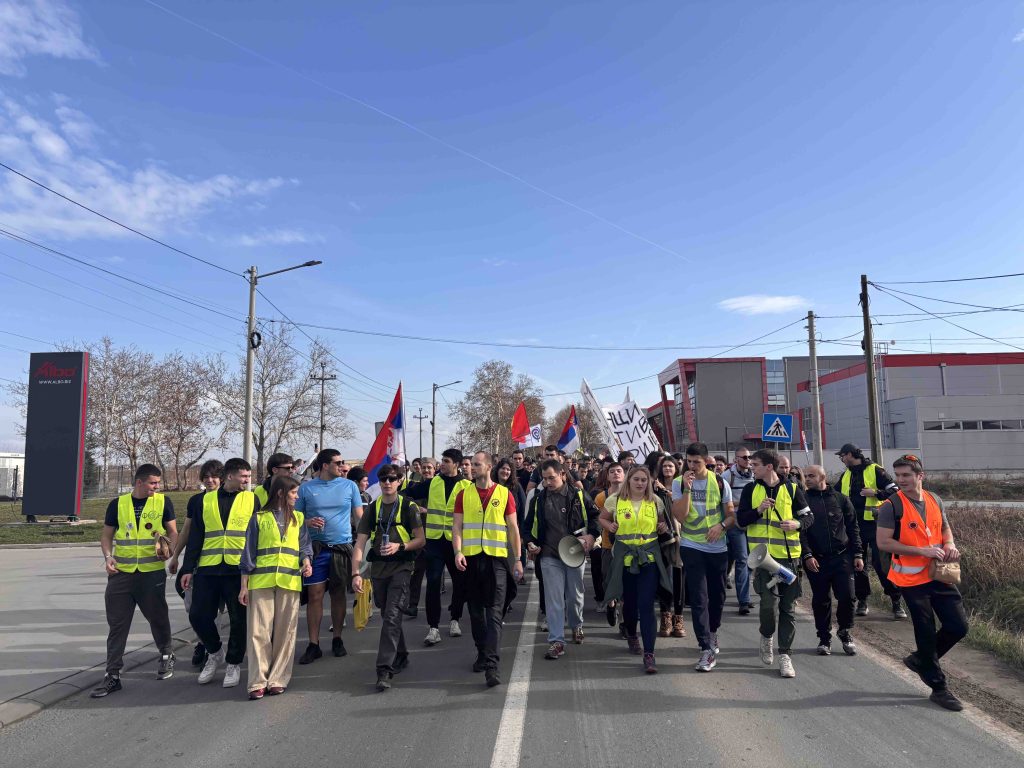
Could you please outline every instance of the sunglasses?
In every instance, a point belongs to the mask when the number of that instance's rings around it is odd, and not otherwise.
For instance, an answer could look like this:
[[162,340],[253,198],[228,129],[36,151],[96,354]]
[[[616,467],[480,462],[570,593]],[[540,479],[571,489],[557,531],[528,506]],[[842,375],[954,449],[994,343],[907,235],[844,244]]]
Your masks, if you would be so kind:
[[919,463],[921,463],[921,459],[917,456],[912,454],[907,454],[900,457],[901,460]]
[[399,481],[399,477],[393,477],[389,476],[387,477],[378,477],[379,483],[390,483]]

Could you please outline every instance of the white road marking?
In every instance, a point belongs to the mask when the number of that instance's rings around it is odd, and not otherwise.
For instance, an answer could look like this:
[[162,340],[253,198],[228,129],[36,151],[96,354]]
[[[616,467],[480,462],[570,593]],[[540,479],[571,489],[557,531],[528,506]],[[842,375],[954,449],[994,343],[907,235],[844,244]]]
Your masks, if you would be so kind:
[[492,756],[491,768],[515,768],[519,766],[530,682],[534,654],[535,632],[539,610],[539,600],[535,599],[535,576],[529,582],[522,622],[522,627],[507,688],[506,698]]

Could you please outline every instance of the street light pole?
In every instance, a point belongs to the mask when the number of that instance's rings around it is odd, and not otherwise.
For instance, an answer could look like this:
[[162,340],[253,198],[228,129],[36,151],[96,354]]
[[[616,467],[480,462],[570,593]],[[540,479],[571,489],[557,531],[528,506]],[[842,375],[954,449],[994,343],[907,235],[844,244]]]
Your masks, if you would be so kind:
[[323,450],[326,427],[325,420],[325,382],[336,380],[337,376],[333,374],[326,376],[326,362],[320,360],[321,373],[319,377],[312,373],[309,379],[320,382],[320,426],[318,450]]
[[461,379],[441,385],[432,384],[432,405],[431,428],[431,458],[436,457],[436,402],[438,390],[460,383]]
[[256,266],[252,266],[246,271],[249,281],[249,301],[246,344],[246,375],[243,438],[243,459],[252,466],[252,443],[254,368],[256,350],[260,345],[260,337],[256,330],[256,294],[259,279],[306,267],[318,266],[323,262],[318,260],[312,260],[301,264],[267,273],[260,277]]

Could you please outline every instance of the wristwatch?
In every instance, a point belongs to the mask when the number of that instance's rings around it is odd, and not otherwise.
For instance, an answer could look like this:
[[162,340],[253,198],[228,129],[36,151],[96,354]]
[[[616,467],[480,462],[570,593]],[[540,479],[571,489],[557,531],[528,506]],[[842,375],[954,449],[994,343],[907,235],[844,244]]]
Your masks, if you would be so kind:
[[403,553],[406,549],[406,545],[404,542],[400,542],[399,545],[399,551]]

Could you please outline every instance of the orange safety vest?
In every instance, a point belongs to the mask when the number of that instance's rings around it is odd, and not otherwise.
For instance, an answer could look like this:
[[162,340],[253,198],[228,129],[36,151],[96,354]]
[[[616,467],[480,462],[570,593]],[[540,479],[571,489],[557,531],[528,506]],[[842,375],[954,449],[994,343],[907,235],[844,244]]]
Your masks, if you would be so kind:
[[[942,546],[942,516],[938,505],[933,496],[926,491],[922,493],[925,504],[925,519],[921,518],[917,508],[900,490],[897,495],[902,505],[903,513],[899,523],[900,529],[898,541],[904,545],[916,547]],[[887,578],[898,587],[909,587],[925,584],[932,580],[930,576],[931,558],[912,555],[901,555],[893,554],[891,567]]]

